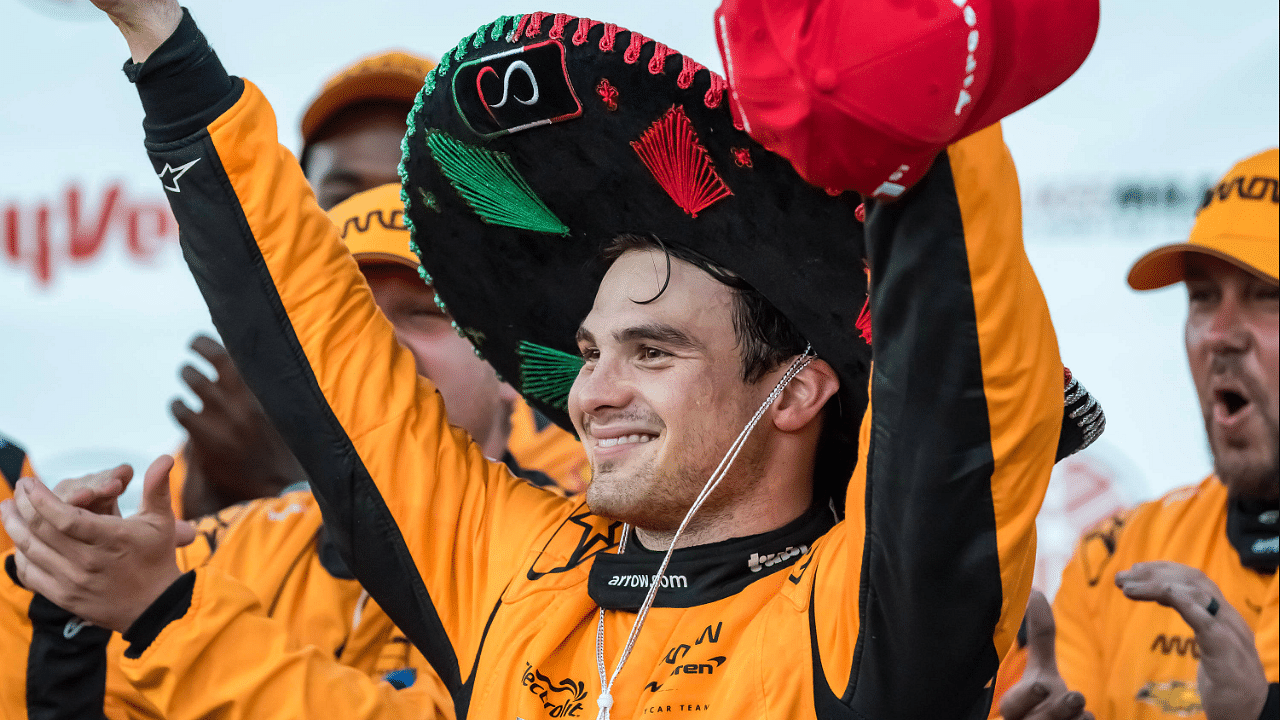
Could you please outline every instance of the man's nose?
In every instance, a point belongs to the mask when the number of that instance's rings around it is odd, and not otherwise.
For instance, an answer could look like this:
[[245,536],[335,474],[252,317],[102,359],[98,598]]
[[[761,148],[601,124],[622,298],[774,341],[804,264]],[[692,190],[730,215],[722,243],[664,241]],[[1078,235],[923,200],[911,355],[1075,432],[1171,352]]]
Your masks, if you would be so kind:
[[1217,354],[1229,354],[1243,352],[1249,348],[1252,338],[1245,316],[1242,300],[1237,292],[1225,292],[1213,313],[1207,326],[1205,339],[1211,351]]
[[597,415],[608,410],[626,407],[631,402],[633,387],[625,364],[617,358],[602,357],[590,368],[580,373],[571,390],[571,394],[575,396],[577,406],[587,414]]

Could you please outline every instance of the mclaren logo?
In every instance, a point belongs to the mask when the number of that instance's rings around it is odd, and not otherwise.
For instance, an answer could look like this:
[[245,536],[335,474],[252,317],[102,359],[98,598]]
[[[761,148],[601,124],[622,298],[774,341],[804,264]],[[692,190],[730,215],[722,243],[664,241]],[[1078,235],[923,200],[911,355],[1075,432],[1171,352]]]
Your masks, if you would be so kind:
[[1159,708],[1165,713],[1184,717],[1194,715],[1202,712],[1201,700],[1195,687],[1179,680],[1160,683],[1150,682],[1143,686],[1136,696],[1137,700],[1153,705]]

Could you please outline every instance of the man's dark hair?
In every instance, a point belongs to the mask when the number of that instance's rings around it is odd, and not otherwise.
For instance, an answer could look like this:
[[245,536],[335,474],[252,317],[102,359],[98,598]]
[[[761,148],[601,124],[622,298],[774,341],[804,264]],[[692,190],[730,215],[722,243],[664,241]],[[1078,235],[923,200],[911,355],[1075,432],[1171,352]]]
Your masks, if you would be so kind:
[[653,236],[623,234],[610,241],[603,250],[603,257],[609,265],[626,252],[636,250],[656,250],[664,253],[668,263],[666,277],[658,292],[654,297],[638,302],[643,305],[654,301],[664,293],[670,278],[670,259],[674,257],[697,267],[734,291],[733,323],[738,344],[742,351],[743,378],[746,383],[757,383],[767,374],[793,358],[804,353],[808,344],[795,326],[760,293],[738,275],[695,252],[678,245],[670,245]]

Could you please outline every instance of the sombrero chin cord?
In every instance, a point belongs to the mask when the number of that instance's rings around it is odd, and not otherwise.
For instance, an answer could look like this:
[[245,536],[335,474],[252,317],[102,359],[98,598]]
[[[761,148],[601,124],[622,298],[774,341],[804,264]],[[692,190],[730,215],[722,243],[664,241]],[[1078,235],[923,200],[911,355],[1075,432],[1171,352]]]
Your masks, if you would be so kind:
[[[735,440],[687,512],[672,538],[670,546],[650,584],[650,588],[638,612],[629,635],[613,673],[606,678],[606,667],[604,659],[604,607],[599,610],[596,640],[596,656],[602,692],[597,699],[599,709],[597,720],[609,720],[613,701],[611,689],[632,651],[640,630],[653,603],[679,539],[689,522],[726,474],[744,445],[747,438],[764,414],[785,388],[816,356],[810,354],[811,346],[807,346],[804,353],[796,359]],[[630,525],[626,524],[623,528],[619,552],[624,550]]]

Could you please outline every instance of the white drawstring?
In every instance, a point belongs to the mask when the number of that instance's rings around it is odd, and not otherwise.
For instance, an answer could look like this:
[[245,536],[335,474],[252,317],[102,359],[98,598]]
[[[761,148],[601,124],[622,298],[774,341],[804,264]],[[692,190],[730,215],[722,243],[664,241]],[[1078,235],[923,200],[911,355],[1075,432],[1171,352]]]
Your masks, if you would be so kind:
[[[613,699],[611,692],[614,682],[628,659],[648,612],[652,605],[680,536],[694,515],[719,484],[744,446],[747,438],[764,414],[785,388],[814,358],[810,353],[811,346],[807,346],[805,352],[795,360],[774,389],[746,425],[710,477],[699,495],[692,504],[672,538],[670,546],[651,582],[650,588],[639,610],[616,667],[611,675],[606,679],[606,668],[604,660],[604,607],[599,610],[596,643],[596,653],[601,689],[597,702],[600,710],[596,720],[609,720]],[[624,525],[619,548],[620,553],[624,550],[630,525]]]

